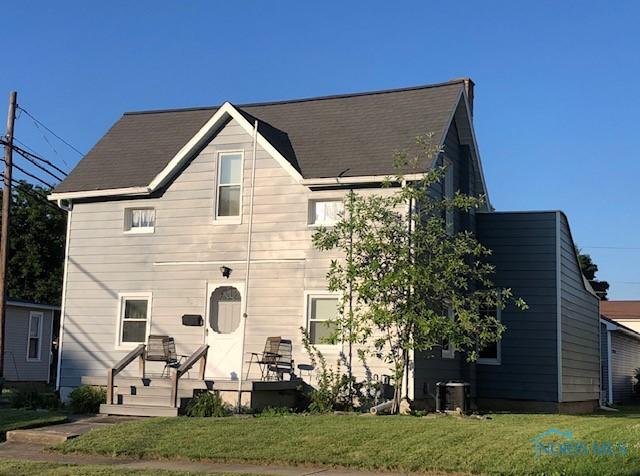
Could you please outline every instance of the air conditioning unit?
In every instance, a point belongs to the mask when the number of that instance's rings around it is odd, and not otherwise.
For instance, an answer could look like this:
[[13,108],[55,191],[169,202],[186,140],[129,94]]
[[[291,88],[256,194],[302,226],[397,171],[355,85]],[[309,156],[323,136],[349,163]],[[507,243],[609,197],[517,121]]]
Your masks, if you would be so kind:
[[468,382],[454,381],[448,381],[446,382],[438,382],[436,385],[436,412],[457,413],[461,413],[466,414],[470,412],[471,403],[470,400],[470,385]]

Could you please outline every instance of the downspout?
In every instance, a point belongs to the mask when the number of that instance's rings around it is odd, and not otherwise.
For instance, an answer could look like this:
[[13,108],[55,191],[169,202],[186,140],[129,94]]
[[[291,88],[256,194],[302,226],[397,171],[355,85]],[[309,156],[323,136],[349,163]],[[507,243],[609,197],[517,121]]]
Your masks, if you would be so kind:
[[[62,352],[64,329],[66,302],[68,271],[69,254],[70,244],[70,235],[73,204],[69,200],[67,205],[63,204],[63,200],[58,200],[57,203],[58,207],[67,212],[67,222],[65,246],[65,253],[63,275],[63,284],[61,302],[60,321],[58,341],[58,356],[56,368],[56,390],[60,391],[61,372]],[[52,312],[52,321],[54,316]]]
[[612,347],[611,330],[607,329],[607,346],[608,358],[607,363],[608,389],[607,404],[614,404],[613,397],[612,374]]
[[253,137],[252,166],[250,202],[248,224],[247,248],[247,252],[245,276],[245,290],[243,299],[242,328],[241,358],[238,382],[237,413],[241,411],[241,401],[244,366],[244,361],[246,334],[246,326],[249,291],[250,264],[252,241],[253,210],[254,206],[255,177],[258,127],[258,120],[255,120],[254,126]]

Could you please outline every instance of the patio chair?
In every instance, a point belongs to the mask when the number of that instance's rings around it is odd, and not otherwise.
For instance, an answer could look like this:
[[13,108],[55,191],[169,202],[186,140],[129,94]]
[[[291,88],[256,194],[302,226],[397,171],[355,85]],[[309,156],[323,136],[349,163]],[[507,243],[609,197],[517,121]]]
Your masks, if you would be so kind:
[[168,369],[180,367],[181,362],[186,356],[176,354],[175,338],[165,335],[150,335],[145,350],[145,361],[151,361],[164,362],[165,364],[161,376],[162,378],[167,370]]
[[292,352],[292,344],[291,340],[282,339],[279,335],[278,337],[267,337],[264,349],[262,353],[250,353],[251,357],[247,372],[248,376],[252,363],[255,361],[260,368],[262,380],[271,380],[272,376],[277,380],[283,380],[284,374],[287,373],[292,374],[293,367]]

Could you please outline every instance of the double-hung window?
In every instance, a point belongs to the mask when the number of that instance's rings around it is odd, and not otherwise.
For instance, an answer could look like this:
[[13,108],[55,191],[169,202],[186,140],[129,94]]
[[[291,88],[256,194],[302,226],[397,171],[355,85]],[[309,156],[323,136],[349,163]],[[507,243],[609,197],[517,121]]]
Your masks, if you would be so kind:
[[[443,182],[443,197],[450,200],[454,197],[454,169],[453,162],[446,157],[444,161],[445,170],[445,174]],[[445,224],[447,233],[453,236],[454,230],[454,221],[455,213],[454,208],[448,207],[445,212]]]
[[344,212],[344,204],[342,200],[311,200],[309,203],[309,218],[308,223],[312,226],[333,226],[338,221],[340,214]]
[[130,294],[121,294],[119,298],[119,321],[118,344],[120,346],[127,347],[146,342],[150,325],[151,297],[151,293],[132,293]]
[[27,361],[37,361],[41,359],[41,345],[42,335],[43,313],[38,311],[31,311],[29,314],[29,326],[27,348]]
[[[452,343],[448,340],[443,343],[442,348],[442,358],[451,359],[455,358],[455,349]],[[454,316],[454,312],[452,307],[448,305],[447,312],[448,317],[451,321],[455,320]]]
[[221,220],[239,220],[241,215],[242,195],[242,182],[243,152],[221,152],[218,156],[217,171],[218,169],[216,199],[216,219]]
[[337,295],[324,293],[311,293],[307,295],[307,327],[310,343],[316,345],[330,344],[327,340],[335,332],[336,326],[335,322],[339,316],[339,300]]
[[[477,361],[478,364],[500,365],[501,361],[501,342],[499,341],[488,344],[483,348],[479,350],[479,357]],[[496,306],[492,307],[482,307],[480,310],[480,315],[496,319],[499,322],[501,318],[500,308]]]
[[129,208],[125,210],[125,219],[124,228],[126,233],[153,233],[155,225],[155,208]]

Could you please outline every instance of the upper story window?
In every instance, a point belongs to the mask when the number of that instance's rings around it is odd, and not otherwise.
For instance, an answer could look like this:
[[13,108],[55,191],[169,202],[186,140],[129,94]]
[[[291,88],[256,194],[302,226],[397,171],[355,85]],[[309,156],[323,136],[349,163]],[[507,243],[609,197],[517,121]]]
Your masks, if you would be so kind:
[[239,219],[241,214],[242,190],[242,178],[243,156],[243,152],[223,152],[218,155],[218,165],[216,215],[216,219]]
[[344,204],[342,200],[311,200],[309,208],[309,217],[308,224],[314,226],[333,226],[338,220],[340,214],[344,212]]
[[[445,171],[445,175],[443,185],[443,197],[450,199],[454,197],[454,169],[453,162],[446,157],[444,161]],[[454,232],[454,209],[448,208],[445,212],[445,225],[448,234],[452,235]]]
[[125,210],[125,215],[124,230],[128,233],[153,233],[155,225],[155,208],[129,208]]

